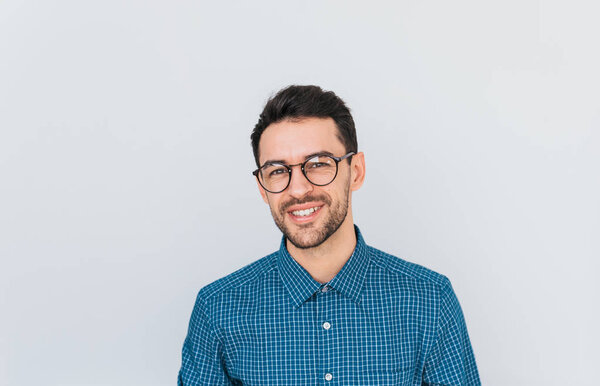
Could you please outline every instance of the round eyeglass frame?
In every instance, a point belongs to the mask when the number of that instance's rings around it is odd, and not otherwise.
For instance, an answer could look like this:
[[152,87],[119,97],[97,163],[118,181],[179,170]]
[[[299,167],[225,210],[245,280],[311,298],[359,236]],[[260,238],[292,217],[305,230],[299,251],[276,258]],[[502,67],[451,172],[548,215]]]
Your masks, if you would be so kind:
[[[318,154],[307,159],[304,162],[290,165],[277,163],[270,163],[269,166],[274,164],[283,166],[287,169],[289,174],[288,181],[284,188],[278,191],[273,191],[266,188],[261,181],[259,177],[260,170],[268,164],[265,164],[253,171],[252,173],[257,179],[262,188],[268,192],[276,194],[282,192],[287,189],[291,181],[292,173],[292,167],[297,166],[301,166],[301,171],[304,176],[312,185],[319,186],[325,186],[330,184],[334,181],[337,176],[339,168],[338,163],[357,154],[354,152],[350,152],[340,157],[336,157],[329,154]],[[316,184],[310,180],[306,174],[305,165],[312,159],[319,156],[325,156],[330,158],[334,160],[336,168],[335,174],[332,179],[328,183],[324,184]]]

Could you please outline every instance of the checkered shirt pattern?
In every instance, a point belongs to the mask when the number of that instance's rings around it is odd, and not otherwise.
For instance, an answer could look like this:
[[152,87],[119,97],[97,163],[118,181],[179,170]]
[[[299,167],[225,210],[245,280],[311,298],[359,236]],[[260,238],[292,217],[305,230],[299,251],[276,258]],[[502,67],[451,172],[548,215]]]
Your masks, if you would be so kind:
[[283,239],[279,250],[203,288],[198,294],[182,352],[182,365],[177,381],[181,385],[480,385],[477,368],[460,305],[447,278],[423,267],[403,260],[366,245],[359,231],[356,227],[357,244],[353,254],[338,274],[326,285],[318,283],[288,253]]

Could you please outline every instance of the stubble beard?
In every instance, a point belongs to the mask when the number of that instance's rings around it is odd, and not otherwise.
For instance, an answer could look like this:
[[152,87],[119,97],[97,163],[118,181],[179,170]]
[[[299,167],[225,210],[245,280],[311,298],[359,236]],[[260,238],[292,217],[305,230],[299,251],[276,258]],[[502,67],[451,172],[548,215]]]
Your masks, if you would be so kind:
[[[296,248],[303,249],[307,249],[317,247],[323,243],[336,232],[344,221],[347,215],[349,203],[349,185],[342,200],[332,205],[332,201],[330,197],[324,194],[316,195],[309,195],[300,199],[293,199],[281,204],[277,211],[270,207],[273,218],[278,227],[284,235]],[[287,208],[293,205],[298,205],[312,201],[319,201],[325,204],[330,211],[322,226],[318,227],[314,223],[300,225],[294,224],[293,227],[298,228],[294,233],[285,223],[285,217],[287,214]]]

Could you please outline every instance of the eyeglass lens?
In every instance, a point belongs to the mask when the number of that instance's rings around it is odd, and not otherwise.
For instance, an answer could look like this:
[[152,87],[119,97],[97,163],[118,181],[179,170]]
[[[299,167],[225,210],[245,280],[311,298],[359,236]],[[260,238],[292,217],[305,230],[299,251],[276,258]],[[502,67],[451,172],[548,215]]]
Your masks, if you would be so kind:
[[[322,186],[331,183],[337,174],[337,164],[335,160],[328,156],[321,155],[311,158],[304,163],[304,173],[306,177],[312,184]],[[278,192],[282,191],[288,186],[291,175],[287,166],[280,164],[267,164],[260,169],[259,178],[261,183],[266,190],[273,192]]]

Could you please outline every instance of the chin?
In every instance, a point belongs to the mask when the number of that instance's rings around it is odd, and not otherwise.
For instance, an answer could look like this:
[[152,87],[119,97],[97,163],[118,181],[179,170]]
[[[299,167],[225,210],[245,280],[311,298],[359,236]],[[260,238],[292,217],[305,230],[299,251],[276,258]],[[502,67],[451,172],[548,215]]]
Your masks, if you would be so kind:
[[320,235],[305,235],[307,234],[300,235],[296,234],[294,235],[286,235],[286,237],[296,248],[303,249],[307,249],[317,247],[327,240]]

